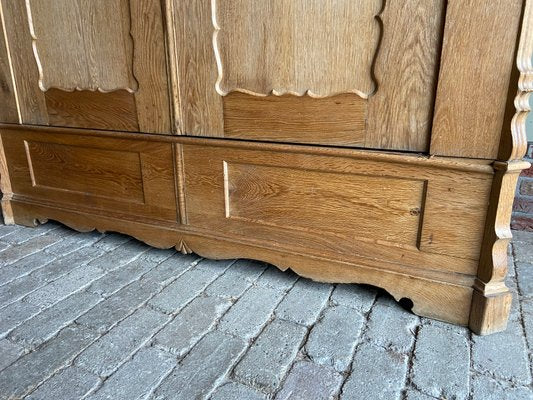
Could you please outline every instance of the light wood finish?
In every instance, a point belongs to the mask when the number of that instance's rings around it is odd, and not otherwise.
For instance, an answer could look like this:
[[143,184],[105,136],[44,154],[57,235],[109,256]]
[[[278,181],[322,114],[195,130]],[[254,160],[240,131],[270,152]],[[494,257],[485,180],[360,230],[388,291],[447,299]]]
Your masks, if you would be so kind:
[[429,145],[442,39],[446,0],[403,1],[399,0],[388,0],[380,17],[383,22],[383,36],[375,67],[375,74],[378,85],[376,93],[369,99],[367,120],[368,124],[365,146],[371,148],[418,151],[427,153]]
[[[21,123],[121,130],[131,130],[155,133],[171,133],[170,111],[162,14],[160,2],[156,0],[99,0],[90,2],[79,0],[2,0],[2,15],[6,21],[5,40],[10,50],[10,60],[14,75],[15,88]],[[97,125],[93,124],[94,117],[70,114],[83,104],[89,115],[100,116],[104,108],[113,109],[110,113],[129,113],[121,118],[108,118]],[[134,107],[124,107],[124,96],[116,95],[116,91],[127,91],[135,97],[129,101]],[[85,92],[101,91],[101,96]],[[64,95],[58,95],[57,90],[64,91]],[[48,95],[49,90],[56,90],[54,94]],[[124,120],[136,122],[126,124]],[[58,111],[59,104],[64,111]],[[84,114],[79,108],[77,113]],[[74,103],[69,106],[66,101]]]
[[[267,2],[240,0],[187,1],[168,0],[167,19],[176,131],[185,135],[220,137],[231,137],[236,128],[241,139],[324,144],[427,152],[429,144],[444,16],[444,0],[377,1],[303,0],[274,0]],[[314,123],[300,125],[300,133],[288,128],[283,135],[279,133],[281,121],[260,120],[252,130],[241,116],[238,126],[234,115],[230,113],[237,98],[245,110],[245,96],[229,98],[228,92],[237,91],[259,96],[265,101],[265,109],[280,100],[275,96],[285,93],[314,96],[310,99],[305,96],[291,99],[289,112],[293,115],[305,114],[313,102],[320,108],[327,100],[313,98],[353,92],[361,96],[360,110],[366,102],[366,112],[356,110],[349,119],[351,134],[337,131],[347,120],[345,112],[331,113],[323,123],[326,134],[317,142]],[[247,99],[252,114],[261,100]]]
[[[475,333],[488,334],[505,329],[511,297],[505,282],[510,213],[518,172],[529,165],[520,160],[526,148],[525,126],[530,123],[533,86],[533,0],[510,0],[492,3],[479,0],[147,0],[73,1],[0,0],[2,35],[0,43],[0,99],[7,103],[0,113],[0,126],[0,182],[5,222],[32,225],[52,218],[83,231],[95,229],[127,233],[158,247],[175,248],[213,258],[246,257],[265,261],[320,281],[366,283],[384,288],[398,300],[409,297],[417,314],[470,326]],[[518,70],[512,66],[518,54]]]
[[48,125],[48,114],[44,94],[40,89],[38,84],[39,78],[39,71],[34,57],[27,13],[24,0],[0,0],[0,10],[4,24],[4,39],[9,50],[9,60],[13,74],[14,88],[17,99],[17,105],[20,124],[21,123],[44,125]]
[[1,6],[0,4],[0,34],[0,59],[0,122],[15,123],[19,121],[15,94],[13,84],[13,80],[11,68],[11,64],[9,60],[9,54],[4,37],[4,24],[2,19]]
[[[98,91],[80,91],[68,92],[57,89],[50,89],[45,94],[45,99],[47,108],[49,123],[55,126],[63,126],[84,128],[89,127],[97,129],[119,129],[125,131],[139,131],[139,124],[137,120],[135,99],[134,95],[124,90],[115,91],[110,93],[102,93]],[[112,107],[108,106],[112,103]]]
[[342,93],[355,93],[367,99],[375,90],[372,72],[372,65],[380,38],[380,25],[376,19],[382,8],[382,0],[324,0],[320,1],[298,0],[272,0],[266,3],[253,0],[211,0],[214,31],[213,40],[218,69],[216,88],[218,93],[223,96],[234,91],[260,96],[292,94],[299,96],[324,97]]
[[62,204],[81,205],[91,209],[112,211],[116,209],[119,214],[134,216],[141,215],[149,219],[177,221],[173,170],[172,147],[170,143],[146,142],[123,139],[109,139],[102,141],[92,136],[71,136],[58,133],[50,133],[44,136],[38,132],[3,129],[1,134],[8,172],[11,178],[11,192],[22,196],[26,196]]
[[515,96],[516,87],[509,88],[521,18],[523,0],[514,0],[491,2],[483,0],[453,0],[448,3],[441,65],[436,102],[435,117],[431,142],[430,154],[493,159],[498,158],[498,148],[502,131],[507,135],[509,127],[503,125],[508,95]]
[[224,137],[233,138],[282,142],[328,144],[333,143],[341,145],[360,146],[364,145],[367,102],[354,94],[345,94],[319,99],[315,99],[308,97],[299,98],[291,95],[259,97],[235,92],[223,98],[224,114]]
[[39,86],[44,93],[51,88],[58,88],[66,91],[85,90],[107,92],[120,89],[136,92],[138,85],[133,75],[133,43],[131,33],[128,0],[93,0],[89,2],[81,0],[26,0],[26,4],[30,31],[33,41],[32,45],[39,70]]

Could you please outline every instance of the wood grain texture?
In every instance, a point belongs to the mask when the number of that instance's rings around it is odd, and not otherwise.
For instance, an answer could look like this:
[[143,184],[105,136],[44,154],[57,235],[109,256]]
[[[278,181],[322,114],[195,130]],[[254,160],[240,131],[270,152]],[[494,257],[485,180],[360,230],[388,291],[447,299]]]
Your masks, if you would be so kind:
[[216,93],[215,84],[217,77],[217,67],[212,42],[213,28],[211,16],[211,6],[209,1],[199,0],[186,1],[174,0],[169,0],[167,4],[167,29],[169,37],[170,61],[172,68],[171,74],[175,124],[174,128],[178,133],[199,136],[223,136],[223,106],[221,96]]
[[495,162],[495,174],[487,216],[478,272],[475,287],[475,294],[470,321],[470,327],[481,334],[487,334],[500,331],[505,329],[510,311],[512,297],[504,282],[508,271],[508,258],[507,249],[512,236],[510,228],[510,223],[513,201],[518,177],[522,169],[530,167],[529,163],[523,161]]
[[367,99],[375,90],[372,67],[380,36],[380,25],[376,19],[382,8],[382,0],[321,0],[273,0],[266,2],[251,0],[211,0],[214,31],[213,42],[218,69],[217,92],[222,95],[237,91],[259,96],[291,94],[301,96],[324,97],[342,93],[355,93]]
[[[458,272],[464,274],[476,275],[487,204],[492,180],[492,168],[479,173],[433,168],[423,162],[410,166],[407,155],[399,158],[366,160],[349,151],[343,157],[304,153],[295,148],[290,153],[262,148],[248,149],[239,143],[222,144],[183,145],[188,223],[223,235],[231,233],[253,238],[261,242],[267,241],[276,246],[288,246],[301,251],[333,256],[373,258],[429,270]],[[230,167],[235,164],[246,168],[247,174],[240,173],[233,180]],[[405,233],[392,228],[379,232],[385,226],[396,225],[404,227]],[[231,198],[240,194],[244,197],[236,199],[238,209],[232,208]],[[233,211],[246,218],[227,218]],[[244,204],[248,204],[250,209],[242,209]],[[326,229],[326,221],[332,221]],[[398,183],[397,178],[407,182]]]
[[0,122],[11,123],[19,123],[19,118],[13,79],[11,62],[7,48],[7,44],[2,15],[2,7],[0,1],[0,106]]
[[17,98],[19,118],[21,123],[47,125],[48,123],[48,116],[44,94],[40,89],[38,85],[39,73],[35,60],[32,47],[32,40],[29,29],[29,24],[26,11],[25,0],[0,0],[0,8],[6,36],[6,41],[14,78],[14,88]]
[[43,92],[51,88],[57,88],[68,91],[77,90],[97,90],[104,92],[122,89],[132,92],[137,90],[138,85],[133,73],[133,41],[130,32],[131,21],[128,0],[94,0],[89,2],[82,0],[26,0],[27,11],[34,53],[39,70],[39,86]]
[[139,87],[135,94],[136,112],[140,131],[150,133],[172,133],[171,124],[169,90],[166,62],[166,53],[161,4],[160,0],[129,0],[129,4],[131,16],[131,33],[134,45],[133,64],[133,73],[139,83]]
[[[177,130],[183,135],[244,138],[254,140],[272,140],[428,152],[444,19],[444,0],[376,1],[359,1],[276,0],[267,2],[216,0],[212,9],[202,0],[181,1],[173,0],[167,4],[167,22],[169,34],[174,109]],[[324,107],[317,98],[314,103],[308,99],[292,100],[284,115],[270,110],[277,100],[275,94],[290,92],[301,95],[311,88],[310,81],[325,89],[320,94],[332,94],[351,86],[346,83],[367,80],[368,88],[358,92],[364,97],[369,97],[364,120],[359,118],[359,111],[352,115],[355,126],[349,126],[345,134],[330,135],[330,130],[337,130],[337,123],[324,126],[324,139],[319,138],[318,125],[300,124],[301,134],[294,135],[292,121],[305,114],[308,108]],[[250,104],[250,113],[258,118],[258,124],[245,124],[254,117],[245,114],[244,101],[246,94],[232,92],[224,97],[230,90],[259,94],[264,103],[262,107],[267,119],[261,120],[260,99]],[[327,120],[351,121],[341,108],[329,114]],[[213,46],[213,15],[218,29],[215,50]],[[352,54],[357,46],[365,50],[357,55]],[[240,115],[230,114],[237,106]],[[277,115],[277,120],[270,120],[269,115]],[[219,91],[213,86],[219,79]],[[297,13],[298,6],[307,12]],[[346,48],[338,55],[341,44]],[[256,21],[266,21],[264,27]],[[219,55],[218,67],[215,54]]]
[[365,142],[366,147],[373,148],[418,151],[427,152],[429,148],[440,53],[446,0],[412,0],[408,1],[388,0],[381,16],[383,27],[383,35],[376,61],[375,72],[378,88],[374,96],[369,99],[368,110],[368,130]]
[[[494,159],[498,157],[498,149],[502,132],[508,130],[508,126],[503,126],[509,89],[509,83],[513,68],[517,40],[522,12],[523,0],[511,0],[503,2],[487,2],[483,0],[453,0],[448,3],[443,49],[430,151],[431,154]],[[515,95],[513,87],[511,96]]]
[[50,125],[59,126],[85,128],[118,130],[129,131],[139,131],[139,124],[137,120],[137,110],[134,95],[124,90],[115,91],[108,93],[103,93],[96,91],[81,91],[67,92],[57,89],[50,89],[45,94],[46,103],[49,120]]
[[533,108],[533,0],[526,0],[522,29],[517,58],[517,66],[520,73],[518,84],[518,93],[514,103],[516,111],[511,123],[511,135],[503,135],[499,156],[499,160],[519,160],[524,156],[527,150],[527,129],[532,129],[533,125],[533,115],[530,113]]
[[328,144],[352,146],[363,146],[365,137],[365,126],[367,102],[355,94],[343,94],[321,99],[316,99],[305,96],[297,97],[291,95],[259,97],[236,92],[224,97],[223,101],[224,109],[224,136],[228,138],[234,138],[283,142],[302,143]]
[[96,137],[89,135],[78,136],[66,135],[52,131],[45,135],[32,131],[25,131],[23,136],[17,129],[2,129],[1,134],[12,184],[12,191],[21,196],[28,196],[53,202],[59,205],[69,204],[96,210],[115,210],[116,214],[135,216],[141,215],[150,220],[177,221],[177,213],[174,184],[172,148],[171,143],[146,142],[114,138],[103,141]]
[[59,221],[77,230],[86,232],[96,229],[101,232],[109,231],[125,233],[156,247],[163,248],[175,247],[179,251],[186,253],[193,251],[201,256],[213,259],[252,258],[273,264],[282,270],[292,269],[300,275],[318,281],[327,282],[364,283],[384,288],[397,300],[408,298],[414,302],[413,312],[419,315],[463,325],[468,324],[472,291],[471,287],[444,282],[434,279],[415,277],[407,273],[399,273],[381,270],[379,262],[370,262],[371,265],[355,264],[302,254],[296,254],[286,249],[274,248],[232,238],[214,236],[207,232],[197,232],[190,230],[187,226],[155,224],[134,219],[123,219],[109,215],[71,208],[60,208],[55,205],[18,198],[10,202],[13,208],[16,223],[28,226],[35,226],[38,222],[45,223],[48,219]]

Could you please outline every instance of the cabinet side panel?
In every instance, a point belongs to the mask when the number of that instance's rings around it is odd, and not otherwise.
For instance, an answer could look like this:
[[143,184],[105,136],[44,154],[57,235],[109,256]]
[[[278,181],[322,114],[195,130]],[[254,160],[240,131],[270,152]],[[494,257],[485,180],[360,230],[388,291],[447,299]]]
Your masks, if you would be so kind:
[[32,49],[32,43],[26,9],[24,0],[1,0],[1,7],[6,35],[6,42],[9,49],[14,78],[14,82],[16,89],[21,123],[45,125],[48,125],[48,116],[44,93],[38,88],[39,73]]
[[0,122],[17,123],[19,120],[13,83],[13,81],[9,56],[5,34],[4,25],[2,18],[1,3],[0,4],[0,103],[2,106],[0,109]]
[[448,5],[442,57],[430,153],[436,155],[455,156],[492,159],[497,157],[501,134],[504,121],[510,80],[513,68],[516,45],[522,11],[523,0],[511,0],[503,2],[488,2],[481,0],[451,0]]

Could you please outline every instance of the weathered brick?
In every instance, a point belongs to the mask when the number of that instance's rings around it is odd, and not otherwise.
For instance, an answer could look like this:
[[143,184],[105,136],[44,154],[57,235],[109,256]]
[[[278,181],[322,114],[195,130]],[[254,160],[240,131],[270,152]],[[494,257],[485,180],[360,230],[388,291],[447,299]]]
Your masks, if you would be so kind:
[[20,229],[16,230],[7,235],[2,237],[1,241],[11,245],[17,245],[47,233],[58,228],[59,225],[52,223],[46,223],[48,224],[38,226],[34,228]]
[[47,264],[45,268],[40,268],[34,271],[30,275],[30,277],[35,278],[44,283],[47,283],[57,279],[72,271],[78,267],[85,265],[94,258],[102,254],[102,250],[97,249],[90,247],[84,247],[58,258]]
[[183,274],[176,280],[165,288],[162,292],[150,300],[149,304],[154,307],[167,313],[173,313],[178,311],[206,288],[223,270],[215,272],[209,269],[200,268],[198,266],[189,270]]
[[4,225],[4,224],[3,220],[2,223],[0,225],[0,238],[1,238],[14,232],[18,230],[22,230],[27,229],[27,228],[17,225]]
[[240,339],[216,331],[206,335],[183,360],[181,364],[167,377],[163,381],[155,393],[155,399],[161,399],[185,400],[206,398],[216,385],[227,374],[246,347],[246,343]]
[[171,282],[176,279],[193,266],[195,262],[199,260],[199,257],[193,254],[184,255],[180,253],[174,253],[171,257],[164,261],[148,272],[141,278],[144,280],[149,280],[164,286],[168,285]]
[[305,279],[300,279],[295,284],[275,310],[275,314],[279,318],[308,326],[315,323],[321,311],[327,302],[333,288],[332,285],[315,282]]
[[533,196],[533,179],[527,178],[522,178],[520,181],[519,193],[522,195],[531,196]]
[[91,400],[118,399],[145,399],[158,385],[161,381],[176,365],[176,360],[170,355],[164,352],[154,348],[143,348],[134,357],[119,368],[104,384],[100,389],[87,398]]
[[43,286],[43,284],[40,280],[30,276],[28,277],[23,277],[14,280],[0,287],[0,307],[3,307],[16,301],[24,297],[35,290]]
[[435,400],[435,397],[429,396],[423,393],[422,393],[415,389],[408,389],[406,392],[406,400]]
[[[57,256],[62,256],[70,253],[79,249],[83,247],[89,246],[98,241],[102,236],[102,234],[97,232],[82,233],[78,232],[72,232],[71,234],[67,235],[61,240],[46,248],[45,251],[53,254]],[[43,237],[50,236],[47,235]]]
[[256,336],[264,325],[268,321],[274,310],[285,294],[277,289],[263,286],[253,286],[246,292],[224,316],[219,323],[218,329],[240,337],[244,339],[249,339]]
[[104,254],[92,261],[88,264],[106,271],[109,271],[117,269],[136,259],[151,248],[149,246],[141,242],[135,240],[131,240],[119,246],[113,250]]
[[367,343],[363,343],[358,349],[353,362],[352,371],[342,389],[341,399],[345,400],[399,400],[407,372],[407,357],[389,350]]
[[410,351],[414,341],[415,330],[419,320],[419,318],[405,310],[391,298],[387,297],[380,297],[373,306],[369,317],[368,326],[365,337],[369,340],[376,344],[393,350],[400,353],[406,353]]
[[232,268],[229,268],[226,272],[219,277],[207,287],[206,292],[208,295],[217,296],[234,299],[239,297],[252,285],[251,281],[238,276],[238,274],[232,273]]
[[93,244],[93,246],[102,250],[106,252],[110,252],[123,244],[132,240],[133,239],[129,236],[117,233],[106,233],[103,237]]
[[0,399],[4,399],[16,397],[22,397],[39,384],[44,381],[57,371],[68,364],[86,347],[98,337],[96,333],[84,327],[76,326],[78,327],[68,327],[62,330],[59,335],[48,342],[37,352],[32,352],[20,358],[4,370],[0,375],[0,388],[2,388],[0,395]]
[[267,400],[266,395],[251,388],[236,382],[228,382],[217,388],[209,400]]
[[533,245],[516,245],[514,248],[514,258],[516,263],[531,263],[533,259]]
[[533,392],[530,387],[516,387],[504,381],[497,381],[489,377],[481,375],[474,375],[472,384],[473,388],[473,399],[494,400],[529,400],[533,399]]
[[131,262],[116,269],[112,270],[91,284],[87,290],[105,297],[108,297],[125,286],[140,278],[144,274],[148,272],[165,259],[169,257],[171,253],[161,253],[161,250],[157,249],[150,249]]
[[254,260],[244,259],[239,259],[232,264],[226,273],[235,278],[235,280],[240,279],[244,279],[252,282],[256,281],[259,276],[264,273],[264,272],[269,266],[268,264]]
[[61,329],[70,324],[78,317],[94,306],[101,300],[99,296],[83,292],[79,292],[70,296],[23,323],[10,333],[9,338],[20,343],[29,348],[35,347],[40,345],[58,333]]
[[285,381],[282,390],[276,396],[276,400],[306,400],[310,399],[317,400],[325,400],[332,399],[339,392],[343,379],[342,375],[336,373],[333,369],[309,362],[303,361],[294,364]]
[[331,308],[326,309],[322,318],[311,330],[305,349],[309,357],[315,362],[322,365],[332,366],[338,371],[345,371],[349,366],[358,341],[363,323],[363,316],[353,309],[342,306],[336,306]]
[[331,301],[336,305],[341,305],[355,309],[362,313],[368,312],[375,300],[377,292],[374,288],[365,285],[345,284],[338,284],[331,296]]
[[0,338],[5,336],[12,330],[26,320],[40,312],[40,307],[31,304],[23,301],[19,301],[11,304],[4,308],[0,309]]
[[474,343],[472,349],[472,353],[474,368],[479,372],[491,375],[500,379],[504,379],[518,384],[529,385],[531,382],[526,346],[519,320],[516,315],[510,319],[506,331],[486,336],[473,336]]
[[143,345],[150,340],[153,335],[169,320],[168,316],[145,307],[138,310],[122,321],[105,335],[100,338],[86,349],[76,360],[75,364],[101,376],[108,376]]
[[255,282],[259,285],[265,285],[273,288],[279,290],[286,291],[290,289],[299,278],[292,270],[282,271],[274,266],[270,265],[264,272]]
[[299,349],[303,342],[307,331],[305,327],[287,321],[279,320],[273,320],[258,337],[246,354],[236,367],[234,371],[235,377],[241,382],[261,389],[268,392],[272,392],[277,389],[297,354]]
[[212,328],[220,317],[231,305],[231,301],[215,297],[198,297],[190,303],[168,324],[155,336],[155,343],[167,350],[181,357],[195,345],[204,335],[208,331]]
[[11,364],[21,356],[25,353],[25,349],[21,346],[6,339],[0,339],[0,371],[4,369]]
[[97,376],[74,366],[69,366],[53,376],[49,379],[35,391],[25,398],[27,400],[47,400],[52,399],[56,400],[63,399],[80,399],[99,385],[100,380]]
[[0,266],[8,265],[32,254],[51,247],[53,245],[61,240],[61,238],[51,235],[43,235],[32,239],[22,244],[9,247],[0,252]]
[[513,237],[512,242],[513,246],[516,246],[533,245],[533,232],[521,231],[516,231],[516,230],[512,232]]
[[3,285],[15,279],[26,275],[36,270],[45,266],[49,263],[55,260],[55,256],[44,252],[39,252],[33,254],[18,261],[2,268],[2,272],[0,275],[0,285]]
[[513,212],[517,212],[527,214],[533,214],[533,197],[528,197],[518,196],[514,198],[513,207]]
[[435,397],[466,399],[469,393],[470,352],[467,337],[463,334],[458,334],[454,330],[435,325],[427,325],[420,328],[413,361],[413,373],[412,380],[417,389],[426,394]]
[[67,297],[72,293],[77,291],[89,285],[89,284],[103,275],[103,271],[97,268],[89,266],[84,266],[75,269],[52,282],[34,291],[26,297],[27,301],[43,308],[54,304]]
[[526,337],[529,351],[533,353],[533,296],[522,300],[522,314],[525,330]]
[[527,263],[517,262],[516,265],[517,277],[518,285],[523,296],[528,297],[533,296],[533,263]]
[[105,300],[98,304],[85,314],[76,320],[77,322],[84,325],[92,328],[102,333],[106,331],[133,312],[160,290],[160,286],[152,282],[137,281],[127,286]]

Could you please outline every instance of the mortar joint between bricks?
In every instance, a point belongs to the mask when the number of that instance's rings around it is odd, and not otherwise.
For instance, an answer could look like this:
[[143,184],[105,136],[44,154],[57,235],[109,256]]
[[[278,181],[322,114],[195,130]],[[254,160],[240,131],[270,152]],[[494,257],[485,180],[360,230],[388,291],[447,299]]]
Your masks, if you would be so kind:
[[348,379],[353,371],[353,365],[355,356],[359,350],[362,344],[365,343],[365,337],[369,327],[369,318],[372,311],[377,301],[380,296],[379,292],[374,298],[371,305],[366,313],[362,313],[363,317],[363,324],[359,335],[359,339],[356,345],[352,356],[352,360],[350,361],[349,366],[342,374],[344,378],[343,382],[340,386],[338,395],[341,399],[344,393],[344,389]]

